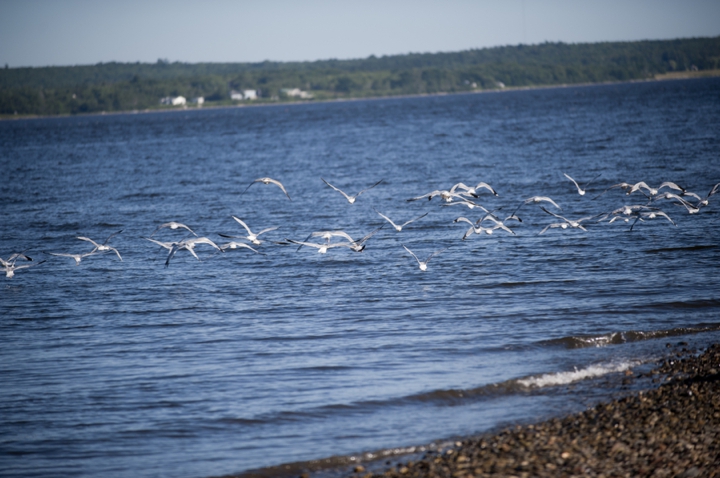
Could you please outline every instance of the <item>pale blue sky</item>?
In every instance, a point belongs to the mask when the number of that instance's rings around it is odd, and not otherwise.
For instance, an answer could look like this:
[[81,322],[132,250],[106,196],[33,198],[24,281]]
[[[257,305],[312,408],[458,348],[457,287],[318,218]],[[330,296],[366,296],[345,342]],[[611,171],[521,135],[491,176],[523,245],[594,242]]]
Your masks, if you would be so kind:
[[184,62],[220,62],[299,61],[335,58],[342,59],[419,52],[436,52],[561,40],[568,43],[720,36],[720,0],[454,0],[432,1],[421,0],[307,1],[274,0],[256,1],[209,0],[205,1],[137,0],[112,1],[102,0],[0,0],[0,65],[33,66],[92,64],[100,62],[154,62],[159,58]]

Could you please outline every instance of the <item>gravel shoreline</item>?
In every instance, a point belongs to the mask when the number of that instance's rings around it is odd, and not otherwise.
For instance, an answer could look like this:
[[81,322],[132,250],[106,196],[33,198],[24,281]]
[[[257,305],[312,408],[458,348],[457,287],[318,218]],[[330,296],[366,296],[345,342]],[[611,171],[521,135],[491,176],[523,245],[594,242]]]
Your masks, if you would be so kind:
[[[423,477],[461,478],[472,477],[651,477],[720,477],[720,344],[714,344],[698,356],[685,349],[652,371],[656,381],[662,381],[658,388],[600,404],[583,412],[532,425],[518,426],[493,435],[485,435],[458,442],[450,450],[427,452],[420,460],[401,462],[384,470],[369,472],[360,464],[348,476],[355,478],[400,478]],[[304,472],[303,478],[312,476]]]
[[240,478],[459,478],[486,477],[720,477],[720,344],[713,345],[701,352],[681,348],[686,343],[680,343],[671,355],[650,372],[643,375],[626,372],[628,381],[640,379],[657,384],[657,388],[636,392],[615,400],[604,402],[579,413],[464,439],[441,449],[434,448],[427,452],[349,466],[331,465],[329,460],[283,465],[231,475]]

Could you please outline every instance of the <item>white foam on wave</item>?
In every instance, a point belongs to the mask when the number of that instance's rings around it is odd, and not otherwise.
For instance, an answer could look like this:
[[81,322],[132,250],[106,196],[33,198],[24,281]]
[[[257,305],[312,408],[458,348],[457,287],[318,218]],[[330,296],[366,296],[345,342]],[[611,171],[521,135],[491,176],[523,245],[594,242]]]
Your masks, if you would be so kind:
[[629,369],[637,363],[631,362],[622,362],[611,364],[595,364],[579,370],[577,368],[573,371],[557,372],[518,380],[519,384],[528,388],[532,387],[537,388],[569,384],[578,381],[601,376],[611,373],[623,372]]

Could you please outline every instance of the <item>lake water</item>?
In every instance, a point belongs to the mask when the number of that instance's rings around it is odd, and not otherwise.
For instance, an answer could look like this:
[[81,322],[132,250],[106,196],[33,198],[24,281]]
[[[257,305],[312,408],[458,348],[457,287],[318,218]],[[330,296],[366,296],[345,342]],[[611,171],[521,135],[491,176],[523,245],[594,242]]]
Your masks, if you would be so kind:
[[[673,181],[703,197],[720,179],[720,78],[474,94],[159,113],[0,121],[1,206],[0,257],[23,251],[41,265],[19,270],[0,284],[0,469],[13,476],[207,477],[336,455],[337,462],[470,434],[579,409],[621,391],[625,370],[639,370],[668,353],[667,343],[700,347],[720,340],[720,193],[695,215],[670,198],[655,202],[677,225],[661,217],[636,223],[586,221],[586,229],[541,229],[560,220],[542,211],[539,205],[573,220],[648,201],[640,191],[627,196],[619,187],[593,198],[616,183]],[[483,190],[477,202],[505,217],[530,195],[550,196],[563,210],[546,203],[525,205],[516,212],[523,222],[506,222],[516,235],[501,230],[461,239],[470,225],[453,221],[459,216],[479,220],[483,213],[436,199],[406,200],[461,182],[472,185],[487,181],[499,195]],[[201,261],[181,249],[165,268],[167,250],[146,240],[162,222],[179,221],[221,245],[220,234],[245,235],[234,214],[255,230],[279,227],[262,235],[258,255],[247,249],[219,252],[204,243],[194,248]],[[304,240],[313,231],[344,230],[356,239],[382,226],[361,254],[340,246],[320,255],[315,248],[281,244],[285,239]],[[81,262],[48,253],[84,253],[93,249],[80,235],[101,242],[121,230],[109,243],[120,251],[86,257]],[[352,194],[383,179],[351,205],[320,178]],[[187,231],[163,228],[152,238],[174,242],[189,237]],[[374,209],[399,222],[430,214],[396,232]],[[266,176],[281,180],[292,200],[275,186],[250,182]],[[403,244],[422,259],[439,250],[423,273]],[[583,197],[563,173],[584,184],[594,178]]]

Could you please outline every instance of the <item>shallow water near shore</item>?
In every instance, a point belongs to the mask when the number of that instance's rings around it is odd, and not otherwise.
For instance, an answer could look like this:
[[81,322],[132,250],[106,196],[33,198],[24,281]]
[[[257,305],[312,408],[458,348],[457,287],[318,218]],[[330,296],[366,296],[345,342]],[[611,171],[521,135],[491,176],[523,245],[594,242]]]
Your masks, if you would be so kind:
[[[461,240],[469,225],[452,222],[459,216],[479,220],[479,210],[411,198],[461,182],[472,186],[483,180],[497,189],[498,198],[483,191],[476,202],[508,214],[527,196],[550,196],[563,210],[547,209],[573,219],[646,202],[645,196],[616,189],[592,199],[614,183],[673,181],[703,197],[720,179],[720,79],[706,79],[254,108],[0,122],[0,161],[7,176],[0,189],[3,222],[0,235],[0,258],[23,250],[41,265],[23,270],[0,284],[0,417],[0,468],[22,476],[215,476],[294,462],[419,445],[577,409],[621,391],[624,371],[640,368],[667,353],[666,343],[700,347],[720,339],[720,193],[695,215],[668,200],[657,203],[678,226],[662,218],[641,222],[587,223],[587,231],[554,229],[537,234],[556,219],[532,203],[517,210],[523,222],[507,222],[516,235],[499,230]],[[245,234],[232,215],[241,218],[255,231],[278,226],[257,249],[265,254],[197,246],[198,260],[181,250],[165,268],[166,250],[145,240],[163,222],[178,221],[221,244],[220,234]],[[397,233],[388,224],[370,239],[361,255],[341,247],[320,255],[313,249],[272,243],[288,238],[302,241],[313,231],[342,229],[359,238],[386,223],[373,208],[399,222],[430,213]],[[93,247],[75,236],[102,240],[122,229],[110,242],[123,255],[105,254],[84,258],[81,264],[46,252],[86,252]],[[352,194],[383,179],[351,205],[320,178]],[[284,182],[292,201],[274,186],[248,183],[266,175]],[[422,273],[402,244],[422,258],[443,248]],[[162,241],[183,239],[187,233],[163,228],[152,237]],[[595,178],[581,197],[564,172],[583,184]]]

